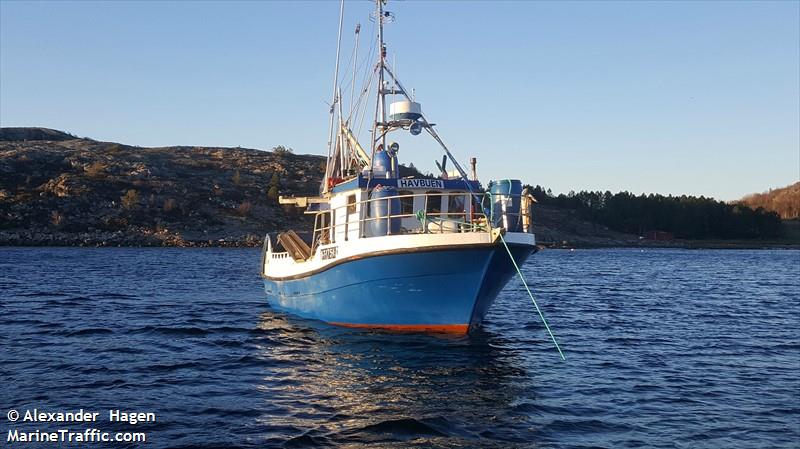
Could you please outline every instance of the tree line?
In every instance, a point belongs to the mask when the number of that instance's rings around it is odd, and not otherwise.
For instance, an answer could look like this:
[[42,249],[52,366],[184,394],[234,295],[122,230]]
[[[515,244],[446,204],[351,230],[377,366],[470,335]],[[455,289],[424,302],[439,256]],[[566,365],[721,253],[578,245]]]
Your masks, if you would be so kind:
[[776,238],[782,234],[781,218],[775,213],[761,208],[753,209],[741,204],[729,204],[701,196],[666,196],[658,194],[636,195],[626,191],[616,193],[595,191],[585,191],[554,195],[551,190],[538,186],[528,188],[540,204],[577,210],[582,218],[602,224],[616,231],[641,235],[654,231],[671,232],[676,238],[693,239],[733,239]]

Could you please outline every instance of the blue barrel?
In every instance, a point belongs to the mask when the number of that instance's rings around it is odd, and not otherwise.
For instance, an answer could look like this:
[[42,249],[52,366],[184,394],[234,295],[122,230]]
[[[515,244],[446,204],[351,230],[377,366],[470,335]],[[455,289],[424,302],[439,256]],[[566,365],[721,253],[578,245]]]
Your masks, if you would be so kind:
[[394,198],[383,200],[380,198],[395,197],[399,194],[395,187],[387,186],[375,188],[370,194],[369,213],[369,220],[367,224],[367,234],[369,237],[384,236],[390,234],[399,234],[401,225],[400,218],[385,218],[389,215],[399,215],[401,212],[399,198]]
[[521,200],[522,184],[520,180],[513,180],[507,179],[505,180],[490,181],[489,185],[489,189],[491,201],[490,218],[494,227],[502,227],[511,232],[522,232],[522,220],[520,214],[520,206]]
[[385,151],[376,151],[373,160],[372,166],[373,172],[376,177],[383,177],[390,178],[394,177],[392,163],[392,159],[390,155]]

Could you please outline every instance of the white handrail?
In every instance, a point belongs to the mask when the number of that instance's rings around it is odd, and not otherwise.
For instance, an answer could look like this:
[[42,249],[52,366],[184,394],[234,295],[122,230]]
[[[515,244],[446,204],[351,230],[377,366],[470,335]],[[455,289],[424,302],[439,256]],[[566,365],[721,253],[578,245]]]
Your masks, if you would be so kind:
[[[420,218],[420,212],[422,216],[418,226],[410,229],[406,229],[400,234],[419,233],[428,233],[432,232],[427,223],[429,219],[439,227],[439,232],[489,232],[493,226],[490,219],[483,210],[483,206],[467,200],[469,196],[466,192],[458,194],[465,197],[464,205],[460,210],[443,212],[439,211],[427,213],[430,198],[438,197],[453,196],[454,192],[425,192],[366,199],[318,212],[318,214],[330,214],[335,215],[342,210],[354,206],[359,206],[359,218],[357,223],[350,220],[350,213],[345,213],[346,219],[331,225],[331,220],[326,220],[328,225],[314,228],[312,240],[312,255],[320,244],[325,244],[335,240],[342,226],[345,232],[345,240],[349,239],[351,229],[357,224],[359,238],[368,238],[366,234],[366,227],[367,223],[378,220],[397,220],[407,218]],[[423,209],[415,213],[391,213],[391,201],[387,208],[388,214],[369,218],[368,213],[370,204],[379,201],[399,200],[418,197],[424,197]],[[501,212],[505,222],[518,222],[524,216],[528,216],[528,223],[532,223],[531,211],[527,208],[517,213]],[[444,222],[456,223],[455,228],[445,229]],[[501,194],[505,198],[523,197],[519,194]],[[488,192],[484,194],[484,199],[492,200],[493,195]],[[529,232],[527,228],[523,231]]]

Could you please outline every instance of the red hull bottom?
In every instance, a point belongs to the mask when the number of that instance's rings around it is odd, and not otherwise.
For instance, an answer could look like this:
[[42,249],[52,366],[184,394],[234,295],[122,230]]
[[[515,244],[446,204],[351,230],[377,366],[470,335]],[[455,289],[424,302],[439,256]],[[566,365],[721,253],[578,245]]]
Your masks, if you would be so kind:
[[421,325],[382,324],[357,324],[334,322],[329,323],[331,324],[344,327],[357,328],[386,330],[400,332],[444,333],[459,334],[466,334],[469,328],[469,324],[443,324]]

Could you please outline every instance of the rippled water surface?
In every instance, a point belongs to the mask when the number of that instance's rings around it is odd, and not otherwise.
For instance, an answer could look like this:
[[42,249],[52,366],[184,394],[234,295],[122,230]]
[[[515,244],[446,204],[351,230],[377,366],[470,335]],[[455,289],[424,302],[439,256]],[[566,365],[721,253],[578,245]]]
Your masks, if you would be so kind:
[[119,409],[157,413],[157,422],[132,425],[102,421],[95,425],[105,431],[132,430],[147,432],[147,447],[560,447],[797,448],[800,439],[800,251],[544,250],[530,259],[523,269],[568,359],[561,362],[518,280],[511,281],[491,311],[484,329],[468,337],[389,334],[339,328],[273,313],[264,300],[257,271],[259,251],[202,249],[11,249],[0,249],[0,430],[5,441],[9,429],[52,431],[65,426],[51,423],[8,423],[8,409],[58,411]]

